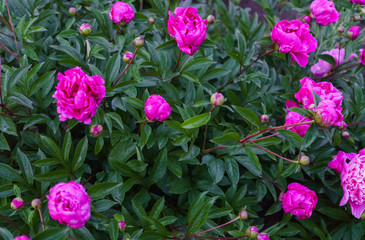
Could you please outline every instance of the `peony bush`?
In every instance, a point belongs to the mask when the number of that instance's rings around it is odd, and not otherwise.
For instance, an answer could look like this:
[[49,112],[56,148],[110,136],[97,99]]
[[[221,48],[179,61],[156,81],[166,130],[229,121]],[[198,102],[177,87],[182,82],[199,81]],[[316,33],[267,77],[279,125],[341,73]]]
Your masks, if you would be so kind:
[[365,235],[365,115],[364,82],[365,58],[363,20],[365,2],[352,0],[317,0],[287,1],[265,0],[246,1],[220,0],[128,0],[124,1],[78,0],[65,1],[49,0],[3,0],[0,5],[0,236],[6,240],[78,240],[109,239],[113,240],[176,239],[248,239],[266,240],[295,239],[363,239]]

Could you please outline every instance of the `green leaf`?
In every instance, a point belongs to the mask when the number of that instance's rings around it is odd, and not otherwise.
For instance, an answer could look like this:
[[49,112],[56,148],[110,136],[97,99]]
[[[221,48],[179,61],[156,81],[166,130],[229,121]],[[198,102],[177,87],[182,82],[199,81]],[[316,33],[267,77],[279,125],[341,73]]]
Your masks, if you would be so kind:
[[210,120],[211,114],[207,113],[203,113],[203,114],[198,115],[188,119],[181,124],[181,127],[187,129],[191,129],[200,127],[207,123]]
[[104,138],[102,136],[98,136],[97,139],[94,150],[94,154],[97,155],[102,149],[104,145]]
[[173,39],[174,40],[170,40],[160,45],[156,48],[156,50],[165,51],[172,49],[177,46],[176,43],[177,42]]
[[259,118],[254,111],[253,111],[249,109],[244,108],[237,106],[233,106],[234,109],[242,116],[245,121],[249,124],[256,125],[254,126],[258,127],[260,126],[260,122]]
[[16,92],[12,92],[8,99],[9,101],[13,101],[19,104],[28,108],[33,108],[33,104],[32,101],[22,94]]
[[16,126],[13,121],[10,117],[4,117],[0,115],[0,131],[1,131],[10,135],[17,136],[18,136],[17,133]]
[[34,81],[31,85],[29,92],[29,96],[32,96],[38,92],[39,90],[40,89],[47,85],[48,85],[51,83],[53,83],[53,77],[56,71],[55,70],[46,73]]
[[188,236],[200,229],[200,228],[206,221],[209,215],[210,210],[213,205],[215,201],[215,198],[212,198],[207,200],[199,211],[193,216],[192,221],[188,223],[187,231],[186,233]]
[[111,240],[116,240],[118,239],[119,231],[118,227],[118,223],[115,219],[111,219],[113,220],[109,223],[109,235]]
[[213,180],[213,184],[219,183],[222,179],[224,175],[225,170],[224,166],[224,162],[221,159],[213,158],[209,161],[208,165],[208,169],[209,173]]
[[342,222],[346,221],[350,221],[351,219],[348,214],[344,211],[340,209],[328,207],[323,207],[318,209],[319,212],[331,218],[342,221]]
[[33,184],[33,171],[29,160],[27,156],[18,148],[17,149],[17,157],[18,163],[21,169],[23,176],[28,180],[26,181],[30,184]]
[[41,174],[36,175],[35,178],[37,181],[44,182],[58,182],[65,179],[69,176],[68,171],[62,170],[58,170],[60,171],[53,171]]
[[0,150],[6,150],[10,151],[10,148],[6,139],[3,133],[0,132]]
[[98,183],[90,187],[87,191],[88,194],[91,200],[93,200],[93,201],[101,199],[110,194],[114,192],[121,184],[110,182],[101,182],[103,183]]
[[28,118],[28,119],[25,123],[23,129],[24,130],[30,127],[31,126],[36,125],[36,124],[45,122],[50,119],[47,115],[43,114],[32,114],[32,116]]
[[142,149],[143,147],[147,142],[151,134],[151,127],[147,124],[143,124],[142,127],[141,132],[140,145]]
[[280,134],[292,145],[297,148],[300,148],[302,144],[303,139],[296,133],[292,131],[288,130],[279,130]]
[[156,202],[152,208],[149,215],[150,215],[151,218],[158,219],[165,205],[165,201],[163,196],[162,198],[161,198],[157,201]]
[[239,134],[237,133],[227,133],[223,135],[222,136],[211,139],[210,141],[214,143],[219,144],[226,146],[232,146],[236,145],[240,143],[240,139],[241,139]]
[[197,58],[195,59],[194,59],[188,63],[184,65],[180,71],[180,72],[184,73],[188,71],[191,71],[204,68],[209,66],[215,63],[215,62],[209,59],[205,58]]
[[312,117],[312,113],[309,111],[308,110],[297,107],[293,107],[289,108],[289,110],[300,114],[301,116]]
[[0,177],[7,180],[18,181],[22,180],[21,179],[21,177],[17,170],[14,169],[8,165],[3,163],[0,163]]
[[117,52],[111,57],[107,63],[105,73],[105,79],[107,84],[106,84],[107,86],[111,85],[115,81],[118,76],[121,63],[121,57],[119,52]]
[[315,106],[317,107],[318,105],[321,101],[321,99],[319,95],[313,90],[312,91],[313,97]]
[[0,234],[4,240],[13,240],[14,238],[11,232],[5,228],[1,228],[0,226]]
[[234,187],[236,188],[239,181],[240,174],[239,173],[239,167],[235,159],[231,158],[226,158],[225,161],[225,169],[229,179]]
[[150,186],[155,183],[162,179],[162,178],[165,174],[167,165],[167,150],[165,147],[159,154],[156,159],[153,166],[148,183],[149,185]]
[[72,163],[72,167],[73,171],[75,171],[82,166],[82,165],[85,160],[88,148],[88,140],[86,135],[78,144],[76,148]]
[[318,126],[315,124],[311,124],[311,125],[308,129],[303,139],[302,147],[304,148],[308,148],[314,141],[315,140],[316,140],[319,135],[318,128],[317,130]]
[[63,157],[63,161],[67,163],[69,162],[69,154],[72,144],[72,137],[70,132],[66,132],[64,139],[63,145],[62,148]]
[[181,75],[181,76],[190,81],[194,83],[199,83],[199,81],[198,77],[197,77],[193,74],[188,72]]
[[32,240],[63,240],[67,239],[69,234],[70,228],[63,227],[65,228],[49,228],[37,234]]
[[62,155],[60,150],[56,143],[50,138],[44,135],[40,135],[40,147],[44,152],[60,161],[60,163],[65,164],[62,160]]
[[336,62],[333,56],[326,54],[322,54],[318,55],[318,58],[323,60],[329,63],[334,67],[336,67]]
[[13,87],[24,75],[25,77],[25,74],[29,66],[26,66],[22,67],[13,72],[11,76],[10,77],[11,80],[8,88],[6,85],[6,90],[7,92],[10,86],[10,88]]

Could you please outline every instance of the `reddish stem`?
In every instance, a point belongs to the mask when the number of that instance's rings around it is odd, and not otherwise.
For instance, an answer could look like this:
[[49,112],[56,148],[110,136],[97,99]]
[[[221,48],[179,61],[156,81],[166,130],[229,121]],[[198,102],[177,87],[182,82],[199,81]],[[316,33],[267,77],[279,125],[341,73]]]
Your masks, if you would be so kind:
[[2,47],[8,52],[15,58],[20,62],[20,58],[14,53],[10,50],[3,44],[0,42],[0,46]]
[[9,19],[13,34],[15,42],[17,53],[19,57],[17,59],[19,60],[19,64],[21,67],[20,57],[18,45],[16,35],[12,21],[9,7],[8,0],[6,0],[6,4],[8,13]]
[[282,156],[271,151],[270,150],[263,147],[259,145],[252,141],[247,141],[249,142],[256,146],[257,147],[263,150],[276,156],[290,162],[294,163],[298,163],[298,161],[296,161],[283,157]]
[[127,70],[131,65],[132,64],[134,60],[136,55],[137,55],[139,48],[136,48],[134,53],[133,56],[133,57],[129,63],[118,78],[112,86],[111,88],[113,88],[118,82]]
[[195,234],[190,237],[195,237],[201,234],[205,233],[209,231],[211,231],[218,228],[222,227],[238,220],[240,218],[238,217],[234,219],[233,219],[230,221],[218,226],[212,228],[201,232]]

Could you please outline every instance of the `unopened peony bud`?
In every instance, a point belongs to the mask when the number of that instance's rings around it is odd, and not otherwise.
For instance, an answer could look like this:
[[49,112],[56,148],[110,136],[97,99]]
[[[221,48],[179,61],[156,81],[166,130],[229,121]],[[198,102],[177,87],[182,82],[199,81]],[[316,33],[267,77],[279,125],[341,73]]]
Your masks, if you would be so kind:
[[347,33],[347,37],[352,40],[356,40],[354,39],[358,38],[359,34],[360,34],[360,30],[359,26],[351,26],[348,31]]
[[303,20],[307,23],[311,23],[312,20],[310,16],[308,15],[307,15],[303,17]]
[[355,13],[353,17],[353,20],[356,21],[360,21],[361,20],[361,16],[357,13]]
[[18,236],[13,239],[15,240],[31,240],[28,236],[22,235],[20,236]]
[[75,7],[70,7],[69,9],[69,13],[71,16],[75,16],[77,13],[77,11]]
[[155,23],[155,19],[153,17],[149,17],[148,19],[148,23],[152,25]]
[[265,233],[261,233],[257,236],[256,240],[270,240],[269,236]]
[[126,223],[124,221],[120,221],[118,224],[118,228],[120,232],[124,232],[126,228]]
[[81,34],[85,36],[89,35],[91,32],[91,28],[89,24],[82,24],[79,28],[80,35]]
[[140,48],[144,46],[144,39],[142,37],[138,37],[134,39],[134,45],[136,48]]
[[336,127],[340,130],[345,130],[347,128],[347,124],[343,121]]
[[278,198],[278,201],[282,201],[283,196],[285,193],[286,192],[281,192]]
[[310,104],[308,107],[309,110],[314,111],[316,107],[315,104]]
[[11,208],[15,210],[19,209],[22,205],[23,207],[24,202],[22,198],[18,197],[14,199],[13,199],[11,203]]
[[260,121],[263,123],[268,123],[269,121],[269,116],[265,114],[260,116]]
[[123,57],[123,61],[128,64],[129,63],[130,63],[133,58],[133,53],[129,52],[126,52]]
[[41,203],[40,199],[33,199],[31,203],[31,206],[35,209],[40,209],[41,205]]
[[210,102],[215,106],[219,106],[223,105],[224,101],[224,96],[220,93],[213,93],[215,94],[211,95]]
[[210,15],[207,17],[207,21],[209,25],[214,23],[215,22],[215,18],[214,15]]
[[249,239],[254,239],[258,236],[259,232],[258,228],[254,226],[250,226],[246,229],[246,233],[247,237],[251,238]]
[[305,166],[309,164],[310,163],[310,159],[309,157],[305,155],[301,155],[299,158],[299,163],[303,166]]
[[343,26],[339,26],[337,29],[337,30],[339,33],[343,33],[344,31],[344,27]]
[[90,129],[90,133],[94,135],[95,136],[99,136],[101,133],[102,135],[103,129],[102,125],[98,125],[98,124],[96,125],[92,125]]
[[348,139],[350,136],[349,132],[345,131],[343,133],[342,131],[341,137],[344,139]]
[[240,220],[247,220],[248,218],[248,212],[243,210],[243,211],[240,212],[239,216]]

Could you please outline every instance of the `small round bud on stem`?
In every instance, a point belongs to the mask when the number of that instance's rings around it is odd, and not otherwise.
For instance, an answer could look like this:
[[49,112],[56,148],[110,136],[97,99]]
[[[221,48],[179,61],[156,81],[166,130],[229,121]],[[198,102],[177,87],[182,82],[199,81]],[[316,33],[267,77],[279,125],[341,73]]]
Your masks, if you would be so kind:
[[18,197],[16,198],[14,198],[11,203],[11,208],[15,210],[16,210],[23,206],[24,202],[22,198]]
[[299,163],[303,166],[305,166],[309,164],[310,162],[310,158],[306,155],[301,155],[299,158]]
[[248,218],[248,212],[243,210],[243,211],[240,212],[239,216],[240,220],[247,220]]
[[33,199],[31,203],[32,208],[36,209],[40,209],[41,205],[41,203],[40,199]]
[[90,128],[90,133],[94,135],[95,136],[100,136],[98,135],[102,134],[103,130],[103,126],[98,124],[96,125],[92,125]]
[[316,107],[315,104],[310,104],[308,107],[309,110],[314,111]]
[[214,23],[215,22],[215,18],[214,15],[210,15],[207,17],[207,21],[209,25]]
[[342,131],[341,137],[344,139],[348,139],[350,136],[349,132],[345,131],[343,133]]
[[133,53],[129,52],[126,52],[123,57],[123,61],[128,64],[130,63],[133,58]]
[[270,240],[269,236],[265,233],[261,233],[257,236],[256,240]]
[[219,93],[215,93],[211,95],[210,101],[213,105],[213,106],[217,107],[215,106],[219,106],[223,105],[223,104],[225,100],[223,94]]
[[260,121],[263,123],[268,123],[269,121],[269,116],[265,114],[260,116]]
[[246,230],[246,232],[245,232],[248,238],[253,239],[254,239],[258,236],[259,232],[258,228],[254,226],[249,226]]
[[148,23],[152,25],[155,23],[155,19],[153,17],[149,17],[148,19]]
[[81,34],[85,36],[89,35],[91,32],[91,28],[89,24],[82,24],[79,28],[80,35]]
[[136,48],[140,48],[144,46],[144,39],[142,37],[138,37],[134,39],[134,45]]
[[355,13],[353,17],[353,20],[356,21],[360,21],[361,20],[361,16],[357,13]]
[[124,221],[120,221],[119,223],[118,221],[118,228],[120,232],[124,232],[126,228],[126,223]]
[[307,23],[311,23],[312,19],[309,15],[307,15],[303,17],[303,20]]
[[72,17],[75,16],[76,16],[77,12],[76,8],[74,7],[70,7],[69,9],[69,13]]
[[343,33],[344,31],[344,27],[343,26],[339,26],[337,29],[337,30],[339,33]]

